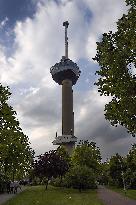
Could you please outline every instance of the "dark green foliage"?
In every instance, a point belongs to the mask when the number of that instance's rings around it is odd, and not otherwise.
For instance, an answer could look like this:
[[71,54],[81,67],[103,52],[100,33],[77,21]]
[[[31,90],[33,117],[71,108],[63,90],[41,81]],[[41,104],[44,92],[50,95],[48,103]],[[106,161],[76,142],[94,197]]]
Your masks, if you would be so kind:
[[110,158],[111,159],[107,161],[101,165],[101,173],[98,180],[101,184],[111,185],[115,185],[113,186],[124,188],[124,184],[126,189],[136,189],[136,144],[133,144],[131,149],[125,157],[122,157],[118,154],[115,155]]
[[135,0],[126,0],[127,5],[131,5],[133,7],[131,8],[136,8],[136,4]]
[[101,166],[101,171],[98,177],[98,180],[99,184],[105,185],[109,185],[110,181],[109,163],[107,160],[106,162],[102,163]]
[[88,167],[84,165],[85,166],[76,165],[75,167],[74,165],[66,175],[65,180],[66,180],[66,184],[68,187],[72,187],[78,189],[79,189],[79,191],[91,188],[92,189],[93,189],[97,187],[96,184],[96,175],[95,175],[93,170]]
[[51,185],[55,187],[68,187],[65,177],[65,176],[61,178],[60,177],[54,178],[51,179],[50,184]]
[[97,83],[95,83],[98,87],[98,91],[103,95],[112,95],[112,101],[105,106],[105,118],[109,120],[113,126],[119,124],[127,128],[128,131],[134,136],[136,132],[136,75],[132,74],[132,69],[136,69],[136,8],[136,0],[126,0],[127,4],[131,6],[129,10],[127,15],[124,14],[121,19],[118,20],[117,25],[117,31],[114,33],[111,32],[103,34],[102,41],[97,43],[97,53],[94,60],[98,62],[100,66],[100,70],[96,72],[100,77]]
[[14,180],[14,178],[19,178],[24,176],[27,172],[30,169],[34,152],[33,151],[30,147],[28,137],[24,135],[19,125],[19,121],[16,118],[16,113],[11,106],[8,105],[8,100],[11,94],[8,87],[3,87],[0,83],[0,172],[10,179]]
[[133,189],[136,189],[136,144],[134,144],[133,143],[132,148],[129,152],[126,159],[127,165],[126,177],[126,181],[129,187]]
[[111,176],[113,185],[115,185],[119,187],[123,187],[123,177],[125,176],[126,168],[126,162],[119,154],[115,154],[117,155],[112,156],[109,162],[109,175]]
[[82,141],[84,142],[80,142],[80,143],[76,148],[74,151],[73,155],[72,156],[72,163],[75,165],[86,166],[92,169],[93,171],[94,169],[95,174],[98,174],[100,170],[100,166],[101,158],[100,150],[97,146],[96,148],[96,143],[92,142],[89,143],[88,141]]
[[64,146],[62,145],[63,146],[59,146],[56,151],[60,157],[69,162],[70,161],[70,157]]
[[47,152],[44,154],[39,156],[38,159],[39,160],[35,160],[34,165],[34,175],[38,177],[42,180],[46,178],[46,188],[47,190],[48,182],[51,178],[53,178],[60,177],[60,181],[62,181],[62,176],[68,171],[69,167],[69,161],[70,163],[69,157],[65,150],[63,148],[59,147],[58,150],[54,150]]
[[92,189],[96,188],[96,181],[100,172],[100,168],[101,166],[100,164],[101,160],[101,156],[100,151],[98,147],[96,147],[96,143],[92,142],[89,143],[88,141],[80,141],[80,142],[75,149],[71,158],[71,166],[68,173],[66,175],[65,180],[66,186],[76,188],[80,190],[92,188]]

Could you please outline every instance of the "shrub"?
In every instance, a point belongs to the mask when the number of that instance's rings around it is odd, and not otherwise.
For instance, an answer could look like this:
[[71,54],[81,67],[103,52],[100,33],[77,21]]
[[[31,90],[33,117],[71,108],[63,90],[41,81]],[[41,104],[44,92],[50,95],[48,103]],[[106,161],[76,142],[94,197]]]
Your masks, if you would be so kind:
[[68,187],[72,187],[78,189],[79,189],[79,191],[87,189],[92,189],[97,188],[96,183],[96,178],[94,172],[89,167],[85,166],[75,165],[77,166],[72,167],[68,173],[66,174],[65,179],[65,185]]
[[65,179],[66,178],[62,178],[62,179],[59,177],[55,178],[54,178],[50,181],[50,185],[57,187],[65,187],[66,186]]

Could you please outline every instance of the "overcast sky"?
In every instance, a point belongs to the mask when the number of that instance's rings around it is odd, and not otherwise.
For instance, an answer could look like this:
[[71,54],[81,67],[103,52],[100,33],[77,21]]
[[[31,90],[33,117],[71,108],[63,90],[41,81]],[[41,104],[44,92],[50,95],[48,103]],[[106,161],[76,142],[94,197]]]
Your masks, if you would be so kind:
[[96,53],[96,42],[101,40],[102,33],[110,31],[116,31],[116,21],[121,18],[122,14],[127,12],[127,8],[123,0],[28,0],[24,0],[20,1],[16,0],[0,0],[0,82],[4,85],[9,85],[12,93],[10,102],[17,112],[17,116],[19,120],[24,133],[28,135],[33,149],[39,154],[57,147],[52,145],[56,131],[61,135],[61,87],[54,82],[50,74],[50,67],[59,62],[64,52],[64,32],[63,21],[68,20],[70,24],[68,29],[69,45],[69,56],[73,61],[77,63],[81,71],[81,75],[77,83],[73,88],[74,92],[75,131],[75,136],[79,139],[87,139],[96,142],[100,148],[104,160],[117,152],[123,155],[127,153],[130,148],[132,143],[136,142],[136,139],[129,135],[125,129],[121,127],[112,127],[109,122],[104,119],[104,106],[111,98],[100,96],[94,83],[98,77],[94,74],[99,67],[92,59]]

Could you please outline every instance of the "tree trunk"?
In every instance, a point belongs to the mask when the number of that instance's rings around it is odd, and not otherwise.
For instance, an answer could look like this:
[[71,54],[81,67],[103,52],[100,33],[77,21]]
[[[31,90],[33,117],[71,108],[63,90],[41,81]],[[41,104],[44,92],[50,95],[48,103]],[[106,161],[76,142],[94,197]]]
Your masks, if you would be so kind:
[[62,184],[62,174],[60,177],[60,187]]
[[81,193],[82,187],[81,183],[80,182],[79,189],[80,194]]
[[15,172],[13,171],[12,176],[12,180],[14,183]]
[[47,179],[46,184],[46,191],[48,188],[48,183],[49,179]]

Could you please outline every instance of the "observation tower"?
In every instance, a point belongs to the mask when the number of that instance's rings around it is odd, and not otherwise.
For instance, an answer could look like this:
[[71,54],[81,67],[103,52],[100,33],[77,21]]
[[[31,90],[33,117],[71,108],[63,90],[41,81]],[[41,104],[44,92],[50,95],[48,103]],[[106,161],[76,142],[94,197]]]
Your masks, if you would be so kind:
[[53,66],[50,68],[50,72],[54,81],[60,85],[62,85],[62,135],[58,137],[56,132],[56,137],[54,141],[53,142],[54,145],[62,145],[65,147],[69,154],[71,154],[75,146],[75,141],[76,143],[77,139],[74,135],[74,121],[73,102],[73,91],[72,86],[75,85],[79,77],[81,72],[78,67],[77,64],[68,58],[68,43],[67,30],[69,25],[68,21],[62,23],[65,28],[65,56],[62,56],[62,58],[59,63],[57,63]]

